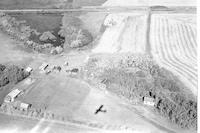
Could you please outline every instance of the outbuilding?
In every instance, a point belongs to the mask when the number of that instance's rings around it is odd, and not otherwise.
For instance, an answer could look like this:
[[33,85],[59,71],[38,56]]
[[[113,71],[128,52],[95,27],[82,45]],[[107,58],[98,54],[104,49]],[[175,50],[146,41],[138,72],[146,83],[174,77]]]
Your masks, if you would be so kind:
[[15,99],[21,92],[19,89],[16,89],[7,94],[5,98],[4,97],[4,102],[9,103],[14,101]]
[[31,67],[27,67],[25,70],[30,73],[33,69]]
[[47,63],[43,63],[39,68],[39,69],[44,71],[48,66],[48,64]]
[[150,106],[154,106],[155,104],[155,99],[150,97],[144,97],[143,103],[146,105]]
[[72,70],[70,71],[72,75],[76,75],[78,73],[79,69],[77,68],[72,68],[74,69],[70,69]]
[[25,110],[25,111],[29,109],[31,106],[31,104],[23,103],[20,104],[20,108],[21,110]]
[[78,68],[74,68],[70,71],[73,73],[78,73],[79,69]]

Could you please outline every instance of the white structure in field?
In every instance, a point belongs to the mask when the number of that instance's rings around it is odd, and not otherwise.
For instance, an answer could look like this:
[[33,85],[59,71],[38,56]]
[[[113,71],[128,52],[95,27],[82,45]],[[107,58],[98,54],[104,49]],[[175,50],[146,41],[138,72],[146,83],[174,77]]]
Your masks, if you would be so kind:
[[43,63],[39,68],[39,69],[44,71],[48,66],[48,64],[47,63]]
[[15,99],[21,92],[19,89],[16,89],[12,91],[8,94],[6,96],[4,99],[4,102],[9,103],[9,102],[13,102]]
[[143,101],[145,105],[154,106],[155,104],[155,100],[152,98],[148,97],[144,97],[144,101]]
[[29,109],[31,105],[26,103],[21,103],[20,105],[20,109],[23,110],[28,110]]
[[33,69],[31,67],[27,67],[25,70],[28,72],[31,72]]

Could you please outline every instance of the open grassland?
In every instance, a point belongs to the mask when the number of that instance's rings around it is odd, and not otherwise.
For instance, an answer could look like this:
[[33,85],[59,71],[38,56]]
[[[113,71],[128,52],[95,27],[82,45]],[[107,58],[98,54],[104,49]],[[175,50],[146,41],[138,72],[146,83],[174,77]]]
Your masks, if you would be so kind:
[[66,78],[66,75],[56,73],[54,76],[50,76],[44,77],[38,81],[37,82],[34,86],[29,89],[25,95],[21,100],[24,102],[28,103],[32,103],[35,108],[39,108],[44,109],[53,113],[58,114],[64,117],[69,117],[73,115],[73,114],[79,107],[86,97],[89,92],[89,89],[74,79]]
[[196,29],[195,25],[191,24],[186,21],[177,21],[178,17],[177,19],[169,19],[164,16],[157,15],[153,15],[152,17],[151,26],[151,34],[150,32],[151,40],[152,54],[153,56],[161,66],[163,66],[171,71],[180,78],[187,87],[191,89],[191,90],[196,96],[197,92],[197,50],[196,33]]

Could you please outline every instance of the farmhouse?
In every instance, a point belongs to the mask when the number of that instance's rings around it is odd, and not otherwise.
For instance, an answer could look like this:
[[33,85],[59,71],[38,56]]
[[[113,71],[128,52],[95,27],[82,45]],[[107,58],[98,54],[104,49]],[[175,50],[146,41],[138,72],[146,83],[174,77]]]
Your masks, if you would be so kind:
[[155,100],[152,98],[148,97],[144,97],[144,101],[142,102],[146,105],[153,106],[155,105]]
[[9,103],[9,102],[13,102],[15,99],[21,92],[19,89],[16,89],[12,91],[8,94],[7,95],[4,99],[4,102]]

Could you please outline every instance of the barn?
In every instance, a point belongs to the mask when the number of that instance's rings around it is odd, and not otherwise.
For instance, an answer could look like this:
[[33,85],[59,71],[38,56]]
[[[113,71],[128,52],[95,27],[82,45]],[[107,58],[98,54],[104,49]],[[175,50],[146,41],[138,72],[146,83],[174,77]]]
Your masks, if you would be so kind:
[[9,103],[9,102],[13,102],[15,99],[21,92],[19,89],[16,89],[7,94],[5,98],[4,97],[4,102]]

